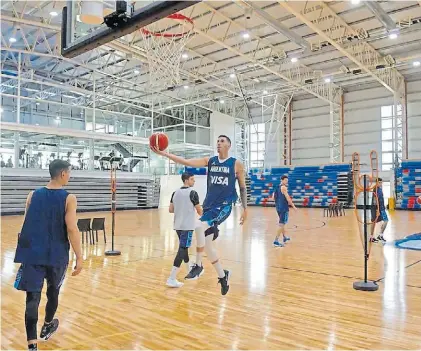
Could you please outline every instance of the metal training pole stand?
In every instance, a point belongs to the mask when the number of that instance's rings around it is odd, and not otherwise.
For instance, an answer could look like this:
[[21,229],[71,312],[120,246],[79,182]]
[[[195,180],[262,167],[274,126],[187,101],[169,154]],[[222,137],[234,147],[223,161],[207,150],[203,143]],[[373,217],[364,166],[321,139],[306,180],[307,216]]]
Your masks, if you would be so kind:
[[110,256],[117,256],[121,254],[121,252],[117,250],[114,249],[114,245],[115,223],[116,201],[116,168],[110,161],[111,165],[111,201],[112,223],[112,249],[108,251],[105,252],[105,255]]

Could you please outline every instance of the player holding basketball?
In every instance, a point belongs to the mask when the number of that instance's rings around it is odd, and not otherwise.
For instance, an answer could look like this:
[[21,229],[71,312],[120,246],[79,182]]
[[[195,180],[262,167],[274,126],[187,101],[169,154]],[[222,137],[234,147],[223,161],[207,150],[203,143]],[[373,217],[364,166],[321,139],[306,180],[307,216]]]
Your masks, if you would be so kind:
[[[371,236],[370,241],[375,243],[379,242],[386,243],[386,241],[383,235],[388,223],[388,218],[385,207],[384,201],[384,197],[382,189],[382,178],[378,178],[378,183],[376,188],[376,192],[378,200],[379,208],[379,215],[376,220],[377,212],[377,201],[375,200],[375,196],[373,196],[371,210],[371,215],[373,223],[371,231]],[[383,222],[381,226],[380,233],[377,238],[374,238],[376,223]]]
[[70,175],[70,164],[62,160],[55,160],[48,165],[51,179],[47,185],[32,192],[27,196],[24,222],[19,236],[14,262],[21,263],[14,285],[16,289],[26,291],[26,301],[25,322],[28,346],[28,350],[37,350],[37,333],[38,309],[45,278],[47,282],[47,300],[44,323],[40,333],[40,339],[47,340],[57,331],[59,324],[58,319],[54,318],[58,305],[59,292],[68,267],[70,243],[76,255],[76,265],[72,275],[78,275],[82,269],[83,260],[80,241],[80,236],[76,220],[77,198],[61,188],[68,183]]
[[[289,205],[295,210],[297,210],[288,193],[287,187],[288,185],[288,176],[285,175],[281,177],[281,183],[279,187],[275,190],[274,195],[276,209],[279,217],[279,227],[277,231],[277,234],[273,243],[274,247],[283,247],[285,242],[291,239],[285,235],[285,225],[287,224],[289,216]],[[279,242],[280,233],[283,235],[283,242]]]
[[156,146],[150,148],[156,153],[166,157],[176,163],[192,167],[207,167],[207,194],[203,204],[203,214],[201,218],[202,226],[196,229],[197,239],[197,252],[196,263],[192,268],[186,279],[197,279],[201,274],[203,269],[202,262],[203,251],[206,251],[207,255],[215,269],[218,275],[218,281],[221,285],[221,295],[228,294],[230,273],[228,270],[224,270],[213,247],[212,241],[218,237],[219,233],[218,226],[228,218],[232,210],[232,206],[236,202],[238,197],[235,186],[236,179],[238,180],[240,189],[240,194],[243,210],[239,224],[243,224],[247,216],[247,197],[244,166],[240,161],[228,156],[229,150],[231,147],[231,141],[229,137],[225,135],[219,135],[217,142],[217,148],[218,156],[193,159],[187,159],[159,150]]
[[194,230],[196,226],[196,212],[200,217],[203,213],[203,210],[200,204],[198,193],[192,189],[195,183],[195,179],[193,174],[186,172],[182,174],[181,178],[183,182],[183,187],[175,191],[172,195],[169,210],[170,213],[174,213],[174,228],[176,231],[179,238],[179,247],[170,276],[167,281],[167,286],[177,288],[178,288],[184,285],[176,279],[177,272],[178,272],[183,261],[188,265],[189,261],[188,249],[191,245]]

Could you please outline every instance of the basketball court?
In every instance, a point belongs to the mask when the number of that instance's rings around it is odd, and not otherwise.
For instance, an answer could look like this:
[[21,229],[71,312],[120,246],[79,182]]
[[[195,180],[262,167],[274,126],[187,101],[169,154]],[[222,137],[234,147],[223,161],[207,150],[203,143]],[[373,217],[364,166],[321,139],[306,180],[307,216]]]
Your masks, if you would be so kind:
[[[25,322],[25,293],[14,288],[19,267],[14,261],[28,193],[48,184],[50,164],[58,158],[71,164],[71,179],[65,189],[78,197],[77,218],[83,256],[83,270],[78,276],[71,276],[76,260],[72,248],[66,278],[61,288],[56,318],[61,321],[57,332],[47,341],[38,341],[38,350],[166,350],[309,349],[421,350],[421,114],[421,58],[417,44],[421,39],[421,4],[416,1],[361,2],[352,0],[307,2],[215,1],[3,1],[1,5],[1,190],[1,350],[27,349]],[[231,272],[228,295],[222,295],[215,266],[206,253],[203,259],[204,273],[196,280],[185,280],[186,270],[183,264],[176,278],[185,284],[178,289],[166,286],[179,246],[172,213],[168,213],[173,192],[182,186],[181,173],[188,172],[196,177],[194,188],[202,205],[214,176],[209,162],[208,167],[184,166],[151,151],[150,145],[187,159],[217,156],[217,141],[221,135],[230,137],[229,155],[244,164],[248,220],[239,225],[244,205],[239,197],[213,244],[223,267]],[[274,247],[280,219],[272,195],[282,184],[284,175],[288,177],[287,191],[297,210],[290,208],[285,231],[290,240],[281,247]],[[39,308],[38,333],[45,318],[46,283]],[[189,250],[190,263],[196,262],[196,232]],[[376,220],[375,234],[371,236],[371,227]]]

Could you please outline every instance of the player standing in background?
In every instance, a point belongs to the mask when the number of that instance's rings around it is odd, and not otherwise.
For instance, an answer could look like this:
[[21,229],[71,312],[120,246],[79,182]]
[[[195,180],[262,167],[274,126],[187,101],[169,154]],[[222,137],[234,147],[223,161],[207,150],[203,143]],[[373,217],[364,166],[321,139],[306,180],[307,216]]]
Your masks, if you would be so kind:
[[[375,196],[373,196],[371,210],[371,216],[374,223],[372,224],[370,241],[375,243],[379,242],[386,243],[386,241],[383,235],[388,223],[388,218],[385,207],[384,201],[384,197],[382,189],[382,178],[378,178],[378,183],[376,188],[376,192],[378,200],[379,208],[379,215],[376,220],[377,212],[377,201],[375,200]],[[383,222],[381,226],[380,233],[376,238],[374,238],[376,223]]]
[[[276,247],[283,247],[284,245],[290,238],[285,235],[285,225],[287,224],[289,217],[289,205],[295,210],[297,210],[288,193],[287,187],[288,185],[288,176],[285,175],[281,177],[281,183],[279,187],[275,190],[274,195],[276,210],[278,214],[279,218],[279,226],[273,245]],[[281,234],[284,236],[282,242],[278,241]]]
[[177,288],[178,288],[184,285],[176,279],[177,274],[183,261],[184,261],[187,266],[189,265],[189,258],[188,249],[191,245],[194,230],[196,226],[196,212],[200,217],[203,213],[203,211],[199,201],[198,193],[192,188],[196,182],[193,174],[186,172],[182,174],[181,178],[183,182],[183,186],[172,194],[169,210],[170,213],[174,213],[174,230],[176,230],[179,240],[179,246],[170,275],[167,281],[167,286]]

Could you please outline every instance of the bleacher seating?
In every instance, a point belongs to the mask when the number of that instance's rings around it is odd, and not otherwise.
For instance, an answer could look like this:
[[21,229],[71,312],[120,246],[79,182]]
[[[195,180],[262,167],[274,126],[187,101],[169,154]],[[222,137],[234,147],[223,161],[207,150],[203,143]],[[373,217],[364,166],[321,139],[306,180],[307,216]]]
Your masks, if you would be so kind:
[[279,187],[282,175],[288,175],[289,179],[288,191],[295,205],[305,207],[327,207],[329,204],[338,202],[338,178],[343,174],[347,174],[352,171],[350,164],[331,164],[322,166],[297,166],[272,168],[271,170],[262,171],[257,169],[251,169],[250,174],[251,179],[250,200],[250,205],[270,206],[274,206],[274,202],[271,197],[275,188]]
[[[37,188],[44,186],[49,180],[48,171],[38,172],[41,170],[33,170],[30,175],[28,170],[9,170],[1,176],[2,193],[1,196],[1,214],[20,214],[24,213],[25,203],[28,193]],[[108,173],[102,172],[98,175],[92,176],[94,172],[85,172],[79,171],[76,177],[73,171],[69,184],[64,188],[78,197],[78,212],[110,210],[111,206],[111,200],[110,179]],[[141,176],[131,172],[130,176],[122,176],[121,173],[117,173],[117,210],[130,209],[157,208],[159,203],[159,181],[151,177]]]
[[421,195],[421,160],[407,160],[401,162],[401,167],[395,169],[396,197],[396,209],[412,209],[419,210],[421,209],[421,205],[417,203],[416,199]]

